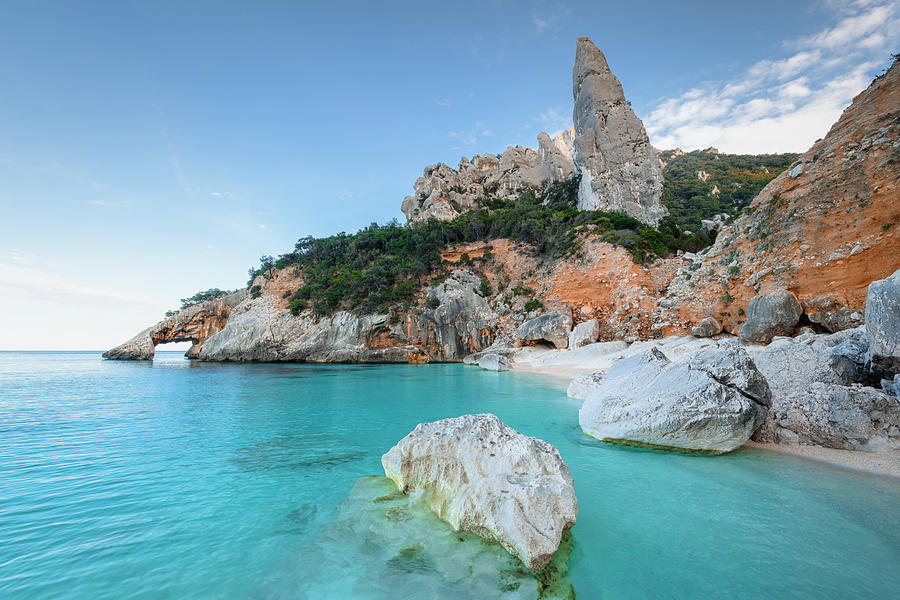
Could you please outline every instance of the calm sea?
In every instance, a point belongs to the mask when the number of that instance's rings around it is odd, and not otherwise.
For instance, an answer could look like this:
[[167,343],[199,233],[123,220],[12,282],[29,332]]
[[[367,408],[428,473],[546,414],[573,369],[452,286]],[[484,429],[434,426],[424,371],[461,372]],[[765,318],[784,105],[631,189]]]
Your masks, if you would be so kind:
[[762,451],[744,450],[716,458],[605,446],[580,433],[577,420],[578,403],[567,398],[561,383],[534,375],[487,372],[460,365],[345,366],[205,364],[162,352],[153,362],[109,362],[92,353],[5,353],[0,353],[0,598],[396,598],[535,597],[529,581],[509,585],[510,558],[498,547],[454,535],[445,524],[414,509],[373,514],[369,487],[384,484],[359,478],[383,474],[379,457],[418,423],[468,413],[493,412],[515,429],[556,444],[573,474],[580,506],[568,573],[578,598],[897,598],[900,583],[900,482]]

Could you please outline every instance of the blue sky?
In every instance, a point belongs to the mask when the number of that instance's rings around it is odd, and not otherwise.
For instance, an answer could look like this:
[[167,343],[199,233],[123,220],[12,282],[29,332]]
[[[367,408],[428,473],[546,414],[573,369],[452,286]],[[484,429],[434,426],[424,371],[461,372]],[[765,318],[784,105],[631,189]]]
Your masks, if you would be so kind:
[[457,163],[461,155],[501,151],[509,144],[534,145],[538,131],[556,132],[571,125],[571,73],[576,37],[587,34],[603,51],[657,148],[716,146],[730,152],[802,151],[825,132],[841,111],[898,50],[900,7],[897,0],[842,2],[537,2],[369,3],[229,2],[41,2],[8,0],[0,5],[0,326],[0,349],[96,349],[115,345],[157,320],[182,297],[209,287],[232,288],[245,284],[247,270],[261,254],[287,251],[298,237],[354,230],[371,222],[403,217],[398,206],[427,163]]

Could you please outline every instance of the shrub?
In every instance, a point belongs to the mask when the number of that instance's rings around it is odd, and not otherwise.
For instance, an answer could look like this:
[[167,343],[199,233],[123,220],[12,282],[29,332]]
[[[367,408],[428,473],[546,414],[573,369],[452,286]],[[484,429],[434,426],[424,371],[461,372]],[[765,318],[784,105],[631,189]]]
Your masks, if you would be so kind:
[[486,298],[492,295],[493,292],[491,284],[488,278],[484,275],[481,276],[480,291],[481,296],[486,297]]
[[543,304],[538,300],[534,298],[526,302],[524,306],[524,310],[529,313],[536,310],[540,310],[544,308]]
[[430,309],[434,309],[440,306],[440,300],[434,296],[429,296],[425,302],[425,306]]
[[233,293],[233,290],[221,290],[217,288],[211,288],[207,290],[198,292],[190,297],[181,299],[181,308],[183,309],[200,303],[206,301],[222,297],[227,295]]
[[253,285],[250,290],[250,292],[251,298],[255,299],[260,297],[261,295],[261,285]]

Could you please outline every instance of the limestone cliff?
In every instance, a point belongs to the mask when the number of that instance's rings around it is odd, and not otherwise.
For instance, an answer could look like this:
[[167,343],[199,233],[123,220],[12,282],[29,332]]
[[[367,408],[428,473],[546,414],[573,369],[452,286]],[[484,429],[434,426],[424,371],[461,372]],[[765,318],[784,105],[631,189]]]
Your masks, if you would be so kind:
[[538,149],[510,147],[498,156],[491,154],[476,155],[469,159],[463,156],[456,170],[445,164],[431,165],[425,168],[423,176],[417,179],[414,186],[414,194],[403,199],[402,210],[410,223],[430,219],[449,220],[470,209],[477,208],[479,199],[489,197],[507,198],[515,195],[525,186],[538,187],[546,183],[562,180],[571,175],[574,169],[572,143],[574,130],[569,129],[552,139],[544,131],[538,135]]
[[[781,289],[793,293],[803,306],[798,326],[811,325],[820,332],[846,329],[862,323],[867,285],[900,269],[900,69],[897,63],[854,100],[830,131],[784,173],[770,182],[742,215],[722,227],[714,244],[697,255],[688,253],[640,266],[624,247],[603,241],[590,224],[578,228],[580,250],[577,255],[537,256],[529,246],[502,239],[445,248],[440,270],[421,277],[422,288],[408,305],[397,304],[383,315],[344,311],[322,316],[307,308],[294,315],[288,308],[289,297],[304,284],[302,269],[285,268],[256,279],[254,298],[242,292],[190,308],[146,330],[103,356],[118,359],[152,358],[155,344],[188,339],[195,343],[188,355],[207,360],[346,362],[388,361],[393,362],[453,361],[498,343],[520,344],[515,330],[524,322],[550,310],[570,311],[574,324],[597,319],[598,340],[634,340],[688,333],[703,320],[713,317],[727,332],[736,333],[746,319],[752,297]],[[591,73],[602,73],[595,59]]]
[[660,203],[663,185],[662,164],[650,143],[642,123],[626,100],[621,83],[609,68],[604,54],[585,36],[578,39],[573,77],[575,148],[575,166],[582,175],[578,207],[583,210],[621,210],[646,223],[655,224],[667,213]]
[[498,156],[491,154],[476,155],[470,160],[463,156],[456,170],[445,164],[430,165],[414,184],[414,195],[404,198],[402,209],[410,223],[430,219],[449,220],[468,210],[478,207],[478,200],[487,197],[505,198],[513,196],[525,186],[537,187],[567,178],[575,171],[581,173],[578,208],[584,210],[623,211],[645,223],[656,224],[667,212],[660,202],[663,184],[662,164],[650,143],[643,125],[625,98],[621,83],[610,70],[603,54],[587,37],[578,38],[573,76],[574,126],[552,139],[544,132],[538,135],[538,149],[510,147]]
[[159,344],[189,341],[193,344],[185,355],[196,359],[204,342],[211,336],[222,330],[226,325],[233,309],[247,297],[247,290],[240,290],[226,296],[197,304],[181,310],[153,326],[142,331],[130,340],[102,354],[103,358],[121,360],[152,360],[155,353],[155,346]]

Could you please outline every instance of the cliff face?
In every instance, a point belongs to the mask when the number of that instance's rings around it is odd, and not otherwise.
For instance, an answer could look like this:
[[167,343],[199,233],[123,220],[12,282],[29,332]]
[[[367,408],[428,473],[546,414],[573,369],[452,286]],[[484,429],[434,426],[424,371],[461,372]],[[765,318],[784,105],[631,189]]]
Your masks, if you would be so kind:
[[582,175],[578,207],[582,210],[621,210],[646,223],[655,224],[667,213],[660,203],[663,186],[662,164],[650,143],[642,123],[626,100],[621,83],[611,71],[603,54],[588,38],[581,36],[578,40],[573,77],[575,148],[575,165]]
[[456,170],[442,163],[426,167],[423,176],[417,179],[414,186],[414,194],[403,199],[402,210],[410,223],[434,218],[440,220],[451,220],[463,212],[477,207],[478,199],[492,196],[503,198],[514,196],[525,186],[538,187],[545,183],[563,180],[573,174],[573,130],[568,130],[551,139],[544,131],[538,137],[539,149],[510,147],[498,156],[491,154],[476,155],[470,160],[463,156]]
[[139,333],[132,339],[102,354],[103,358],[122,360],[150,360],[154,357],[156,345],[163,343],[191,341],[193,345],[185,355],[197,359],[201,347],[208,338],[225,328],[233,309],[247,297],[247,290],[241,290],[224,297],[204,302],[191,306]]
[[727,331],[737,332],[751,297],[782,288],[796,293],[810,321],[830,331],[862,324],[867,284],[890,275],[900,264],[900,66],[895,63],[889,71],[857,96],[824,138],[815,143],[792,167],[767,184],[745,212],[720,232],[713,246],[686,265],[667,291],[669,308],[659,318],[670,325],[667,332],[683,331],[707,315],[722,320]]
[[663,187],[662,164],[650,143],[642,123],[626,100],[621,84],[609,68],[602,52],[586,37],[578,38],[575,65],[573,71],[574,127],[552,139],[544,132],[538,135],[539,149],[510,147],[498,156],[491,154],[476,155],[470,160],[463,157],[457,169],[441,164],[429,166],[414,184],[415,194],[404,199],[402,209],[410,223],[429,219],[448,220],[476,207],[480,198],[514,196],[524,185],[537,186],[565,179],[577,171],[582,175],[578,206],[582,210],[624,211],[645,223],[656,224],[666,213],[660,202]]

